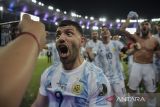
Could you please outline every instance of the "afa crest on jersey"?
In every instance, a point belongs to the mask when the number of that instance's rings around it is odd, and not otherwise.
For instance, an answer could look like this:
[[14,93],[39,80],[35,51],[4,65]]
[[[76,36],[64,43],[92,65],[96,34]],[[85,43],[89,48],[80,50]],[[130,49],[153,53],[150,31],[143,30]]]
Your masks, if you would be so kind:
[[77,95],[81,94],[83,90],[84,87],[82,83],[78,82],[77,82],[73,84],[72,87],[72,93],[76,94]]
[[112,48],[112,50],[114,53],[116,49],[114,48]]

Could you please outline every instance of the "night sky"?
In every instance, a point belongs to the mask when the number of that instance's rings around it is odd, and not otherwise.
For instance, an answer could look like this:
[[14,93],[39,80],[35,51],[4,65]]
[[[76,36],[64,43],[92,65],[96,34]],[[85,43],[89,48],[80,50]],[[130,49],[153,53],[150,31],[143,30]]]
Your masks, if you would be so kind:
[[88,16],[93,16],[96,18],[103,16],[110,20],[114,20],[118,18],[123,19],[121,18],[126,18],[127,15],[130,10],[135,11],[139,14],[140,18],[145,18],[149,19],[154,18],[159,18],[160,16],[160,6],[158,2],[158,0],[39,0],[37,1],[42,1],[44,4],[51,5],[56,8],[58,8],[64,11],[66,10],[68,12],[74,11],[78,14],[80,14],[83,16],[87,15]]

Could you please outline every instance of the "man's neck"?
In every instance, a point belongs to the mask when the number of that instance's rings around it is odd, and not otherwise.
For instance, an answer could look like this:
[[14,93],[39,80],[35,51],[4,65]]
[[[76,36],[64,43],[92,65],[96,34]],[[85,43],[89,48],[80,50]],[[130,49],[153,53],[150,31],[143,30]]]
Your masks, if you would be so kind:
[[146,39],[150,38],[152,36],[150,32],[149,34],[145,36],[141,35],[143,36],[140,38]]
[[71,62],[73,63],[63,64],[64,69],[67,70],[72,70],[78,67],[83,63],[84,59],[85,58],[80,57],[78,58],[76,59],[78,60]]
[[108,41],[103,41],[104,44],[108,44],[110,42]]

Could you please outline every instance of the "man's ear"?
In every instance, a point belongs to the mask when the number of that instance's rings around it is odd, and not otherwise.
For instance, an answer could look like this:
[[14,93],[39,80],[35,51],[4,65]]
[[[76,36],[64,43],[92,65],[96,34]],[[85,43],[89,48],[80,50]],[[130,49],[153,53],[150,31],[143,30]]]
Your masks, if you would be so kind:
[[85,37],[83,36],[81,36],[81,42],[80,40],[81,44],[81,48],[82,47],[85,41]]

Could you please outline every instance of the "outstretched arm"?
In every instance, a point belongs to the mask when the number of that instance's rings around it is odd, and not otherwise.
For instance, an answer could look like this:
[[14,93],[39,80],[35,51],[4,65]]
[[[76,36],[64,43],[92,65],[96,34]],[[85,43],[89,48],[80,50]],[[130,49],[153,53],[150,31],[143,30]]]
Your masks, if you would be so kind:
[[[45,28],[43,24],[39,22],[32,21],[28,15],[24,15],[23,18],[23,19],[19,26],[21,32],[28,32],[32,33],[35,37],[34,37],[29,34],[25,33],[21,35],[16,39],[8,44],[6,47],[0,49],[1,50],[0,53],[0,85],[1,86],[0,91],[0,105],[3,107],[18,107],[21,101],[26,89],[29,82],[31,78],[34,67],[39,51],[38,43],[40,47],[41,48],[45,41]],[[36,40],[37,38],[37,42]]]

